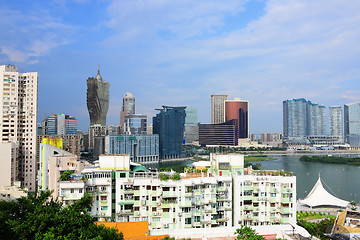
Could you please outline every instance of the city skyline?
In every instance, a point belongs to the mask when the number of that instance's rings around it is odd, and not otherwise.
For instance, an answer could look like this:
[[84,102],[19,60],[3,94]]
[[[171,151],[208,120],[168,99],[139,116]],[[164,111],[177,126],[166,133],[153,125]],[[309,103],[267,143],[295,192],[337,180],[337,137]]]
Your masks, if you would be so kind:
[[327,106],[348,104],[360,100],[359,63],[360,49],[356,46],[360,36],[357,12],[360,3],[355,2],[317,1],[274,1],[184,2],[178,3],[150,1],[142,4],[138,2],[94,1],[79,0],[74,2],[60,1],[45,1],[41,3],[30,3],[23,1],[7,1],[3,4],[0,24],[2,28],[0,44],[0,63],[17,65],[20,72],[39,72],[39,107],[38,116],[49,116],[57,112],[77,117],[80,131],[89,128],[89,117],[86,106],[86,79],[96,73],[96,66],[100,64],[102,77],[110,83],[110,104],[106,123],[118,125],[123,95],[128,91],[137,96],[137,112],[147,115],[150,120],[156,113],[155,108],[162,105],[193,106],[197,108],[199,122],[210,123],[211,116],[210,95],[223,94],[248,100],[251,107],[250,122],[250,132],[282,132],[282,100],[302,97]]

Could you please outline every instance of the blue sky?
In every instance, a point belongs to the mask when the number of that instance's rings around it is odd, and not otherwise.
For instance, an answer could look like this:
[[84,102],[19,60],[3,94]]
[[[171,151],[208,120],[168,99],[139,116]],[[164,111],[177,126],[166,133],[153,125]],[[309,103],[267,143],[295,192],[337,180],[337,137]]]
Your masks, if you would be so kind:
[[122,98],[128,90],[136,97],[136,112],[146,114],[151,117],[156,113],[154,109],[166,105],[180,105],[198,107],[198,121],[205,123],[210,122],[210,94],[228,94],[230,98],[239,97],[250,102],[250,132],[282,132],[282,100],[302,97],[323,105],[340,105],[360,100],[360,1],[346,0],[267,0],[250,1],[186,0],[45,0],[39,1],[17,0],[4,0],[0,9],[0,64],[13,64],[18,66],[21,72],[39,71],[39,121],[45,116],[63,113],[78,117],[80,130],[88,129],[89,119],[86,104],[86,79],[96,74],[99,63],[103,79],[110,82],[110,105],[107,120],[108,124],[118,124]]

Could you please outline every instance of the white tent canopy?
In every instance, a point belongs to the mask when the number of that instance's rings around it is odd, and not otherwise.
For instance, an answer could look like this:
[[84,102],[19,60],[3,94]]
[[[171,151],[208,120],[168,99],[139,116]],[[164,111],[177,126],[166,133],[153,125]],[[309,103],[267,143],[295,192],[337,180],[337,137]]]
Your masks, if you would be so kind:
[[324,189],[324,188],[321,181],[320,175],[319,174],[319,178],[312,190],[304,200],[300,200],[300,203],[302,203],[309,206],[309,207],[328,206],[335,206],[345,208],[350,203],[347,201],[345,201],[336,197],[332,195]]

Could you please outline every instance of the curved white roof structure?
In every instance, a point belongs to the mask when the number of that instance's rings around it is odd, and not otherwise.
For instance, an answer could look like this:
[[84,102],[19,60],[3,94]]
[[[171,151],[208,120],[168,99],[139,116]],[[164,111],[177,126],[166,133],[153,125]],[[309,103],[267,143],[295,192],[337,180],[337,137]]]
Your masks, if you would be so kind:
[[300,203],[302,203],[311,207],[324,206],[335,206],[344,208],[350,203],[347,201],[345,201],[336,197],[332,195],[324,189],[323,184],[322,186],[320,175],[319,178],[312,190],[304,200],[300,200]]

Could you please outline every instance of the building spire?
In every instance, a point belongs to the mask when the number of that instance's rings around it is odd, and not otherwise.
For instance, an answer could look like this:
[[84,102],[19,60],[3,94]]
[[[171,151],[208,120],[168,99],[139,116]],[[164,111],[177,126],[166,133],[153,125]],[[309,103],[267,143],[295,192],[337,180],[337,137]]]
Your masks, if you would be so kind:
[[96,76],[96,79],[100,81],[104,81],[103,80],[100,74],[100,64],[98,64],[98,72]]

